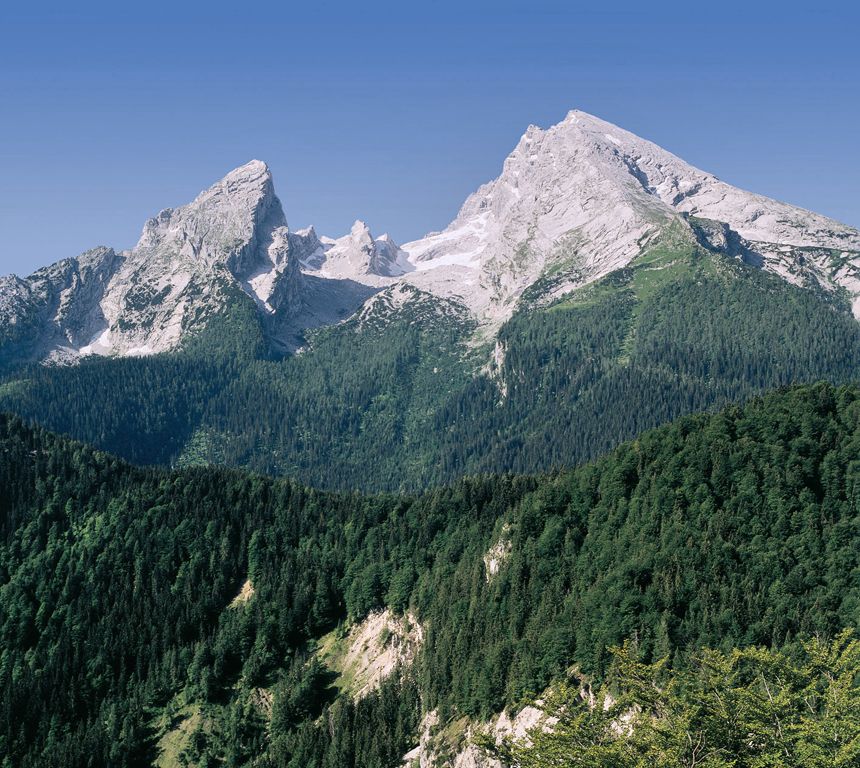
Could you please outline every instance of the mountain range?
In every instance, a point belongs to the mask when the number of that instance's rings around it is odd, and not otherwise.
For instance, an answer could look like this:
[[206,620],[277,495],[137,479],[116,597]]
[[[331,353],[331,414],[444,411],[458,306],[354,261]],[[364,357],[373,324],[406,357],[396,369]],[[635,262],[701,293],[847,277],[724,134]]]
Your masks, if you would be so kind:
[[0,277],[0,712],[0,765],[27,768],[281,768],[494,768],[578,763],[623,768],[647,765],[856,765],[860,740],[860,576],[860,232],[825,217],[738,189],[617,127],[576,110],[548,130],[529,127],[495,179],[472,194],[447,229],[401,245],[358,220],[342,238],[290,227],[266,165],[256,160],[234,170],[187,205],[158,212],[129,251],[100,247],[22,277]]
[[290,230],[267,165],[255,160],[231,172],[187,205],[162,211],[147,221],[136,247],[122,252],[103,246],[39,270],[25,279],[12,275],[0,279],[0,356],[8,365],[26,361],[73,362],[87,356],[142,356],[176,349],[244,295],[252,300],[269,346],[282,353],[303,347],[309,329],[339,323],[372,307],[394,309],[406,302],[434,300],[441,315],[467,316],[474,321],[477,339],[490,340],[517,311],[550,303],[662,249],[701,246],[776,275],[793,284],[829,293],[860,316],[860,232],[826,217],[735,188],[690,165],[652,143],[581,111],[571,111],[562,122],[544,131],[531,125],[504,163],[501,175],[471,194],[447,229],[399,246],[386,234],[375,238],[367,224],[358,220],[347,235],[335,239],[318,235],[313,228]]

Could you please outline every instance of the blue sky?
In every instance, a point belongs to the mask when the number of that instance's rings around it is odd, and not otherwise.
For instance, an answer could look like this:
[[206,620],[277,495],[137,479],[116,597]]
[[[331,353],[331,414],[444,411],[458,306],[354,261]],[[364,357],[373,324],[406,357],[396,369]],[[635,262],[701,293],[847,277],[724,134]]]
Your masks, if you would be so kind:
[[849,2],[781,3],[504,2],[272,3],[141,3],[130,9],[118,3],[28,3],[0,14],[0,273],[29,271],[98,244],[128,247],[135,243],[145,219],[164,207],[180,205],[234,167],[256,157],[269,163],[291,227],[315,224],[322,234],[341,235],[357,217],[402,242],[446,225],[470,191],[499,173],[502,162],[528,124],[551,125],[576,106],[650,139],[729,182],[860,225],[860,12]]

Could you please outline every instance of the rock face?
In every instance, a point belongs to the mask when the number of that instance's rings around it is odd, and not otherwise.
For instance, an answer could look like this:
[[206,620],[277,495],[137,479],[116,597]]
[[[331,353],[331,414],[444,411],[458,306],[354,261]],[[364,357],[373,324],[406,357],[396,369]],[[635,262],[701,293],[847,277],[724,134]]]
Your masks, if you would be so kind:
[[[313,228],[290,231],[266,165],[255,160],[233,171],[186,206],[165,210],[147,222],[137,246],[123,253],[102,247],[43,269],[26,278],[0,277],[0,358],[73,360],[88,354],[141,355],[174,349],[244,293],[255,301],[262,324],[272,342],[290,350],[300,344],[304,329],[343,321],[359,310],[364,315],[411,300],[441,299],[448,309],[438,315],[468,313],[488,336],[527,299],[545,301],[605,276],[655,248],[697,245],[736,257],[794,283],[839,294],[851,303],[855,316],[860,318],[860,232],[825,217],[730,186],[644,139],[582,112],[572,110],[562,122],[546,130],[530,126],[495,178],[468,198],[454,221],[445,230],[399,247],[388,235],[375,238],[366,224],[357,220],[348,234],[337,239],[318,236]],[[377,292],[385,292],[385,300],[362,308]]]
[[547,716],[539,706],[527,705],[519,710],[513,717],[504,711],[485,722],[474,722],[466,718],[446,724],[440,723],[437,710],[433,710],[424,714],[419,731],[419,744],[403,757],[403,764],[409,768],[506,768],[503,764],[474,744],[477,735],[490,736],[498,745],[504,738],[519,742],[529,739],[529,731],[541,727],[552,727],[558,720]]
[[52,354],[62,356],[62,350],[83,346],[89,342],[89,329],[102,326],[105,321],[99,302],[106,290],[112,276],[121,265],[124,258],[111,249],[102,247],[91,250],[74,259],[67,259],[39,270],[25,280],[12,276],[0,278],[0,346],[5,351],[28,359]]
[[379,688],[381,682],[395,672],[413,664],[424,642],[424,628],[413,613],[397,616],[388,608],[383,611],[372,612],[359,623],[353,626],[346,637],[339,638],[336,631],[323,638],[317,657],[337,676],[337,685],[355,699],[359,699]]
[[323,277],[339,279],[348,278],[372,282],[374,278],[387,278],[400,276],[413,268],[406,259],[406,255],[388,235],[384,234],[379,238],[374,238],[367,224],[358,220],[353,224],[350,234],[338,239],[322,238],[322,252],[316,260],[305,262],[305,266],[309,271],[317,272]]
[[12,276],[0,282],[0,320],[10,346],[15,344],[35,359],[73,359],[90,354],[143,355],[175,349],[188,334],[201,328],[236,296],[238,287],[255,300],[262,314],[295,312],[300,304],[302,283],[298,255],[305,239],[291,237],[281,205],[274,193],[271,175],[265,163],[253,161],[227,175],[185,207],[164,210],[146,223],[137,246],[119,254],[102,247],[36,272],[25,280]]
[[291,303],[299,301],[300,283],[297,258],[290,258],[290,242],[286,219],[273,187],[271,175],[265,163],[253,161],[227,175],[185,207],[164,210],[147,222],[137,246],[127,255],[101,301],[107,322],[106,327],[82,353],[146,354],[175,348],[185,335],[225,306],[230,287],[237,285],[254,298],[262,312],[289,311]]
[[854,303],[855,316],[860,315],[860,232],[825,217],[736,188],[688,164],[654,144],[583,112],[571,111],[562,122],[544,131],[531,125],[504,164],[502,174],[469,197],[454,221],[443,231],[402,246],[417,269],[409,278],[425,289],[460,299],[486,321],[508,317],[521,294],[543,277],[552,276],[552,290],[557,294],[588,283],[626,264],[667,238],[703,241],[702,228],[715,236],[703,235],[708,246],[717,250],[734,249],[734,254],[797,283],[815,283],[829,290],[845,289]]

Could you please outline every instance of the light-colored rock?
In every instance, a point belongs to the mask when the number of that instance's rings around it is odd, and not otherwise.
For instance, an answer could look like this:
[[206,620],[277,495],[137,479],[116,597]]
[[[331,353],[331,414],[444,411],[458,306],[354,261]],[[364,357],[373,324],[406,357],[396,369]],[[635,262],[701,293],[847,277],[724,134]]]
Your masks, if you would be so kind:
[[557,720],[546,716],[540,706],[543,702],[537,701],[535,706],[525,706],[513,716],[504,711],[486,723],[473,723],[466,719],[442,726],[435,710],[425,714],[420,727],[419,745],[404,756],[404,763],[421,768],[502,768],[502,764],[474,744],[475,738],[480,734],[489,735],[498,743],[507,738],[517,741],[527,740],[529,731],[537,727],[551,728]]
[[510,525],[505,523],[496,542],[490,547],[483,557],[485,579],[489,583],[497,574],[508,558],[512,549],[512,543],[510,537]]
[[249,697],[250,701],[257,710],[267,721],[271,719],[274,702],[274,693],[271,689],[260,687],[256,687],[250,690]]
[[492,341],[498,326],[524,303],[544,302],[597,280],[657,247],[692,248],[697,245],[736,257],[799,285],[840,292],[860,319],[860,231],[820,215],[731,186],[652,143],[576,109],[546,131],[531,125],[503,164],[501,175],[472,193],[448,228],[399,247],[387,234],[375,239],[366,223],[357,220],[348,234],[336,239],[318,236],[313,228],[290,231],[266,165],[256,160],[236,169],[184,207],[166,209],[147,222],[136,248],[120,253],[103,247],[45,268],[24,279],[13,276],[0,278],[0,353],[3,358],[72,361],[89,354],[133,356],[172,350],[203,327],[242,291],[255,301],[264,329],[275,345],[295,350],[307,328],[340,323],[354,314],[379,319],[412,303],[439,302],[438,318],[466,313],[477,327],[476,342]]
[[351,627],[347,635],[340,639],[335,632],[323,639],[319,653],[320,659],[339,675],[338,686],[346,690],[356,699],[362,698],[375,689],[396,669],[412,665],[423,643],[425,631],[417,619],[411,612],[401,616],[396,615],[389,609],[370,613],[365,619]]
[[[430,292],[456,298],[474,310],[485,324],[501,321],[511,314],[520,295],[542,276],[552,272],[559,293],[595,280],[627,264],[659,241],[668,228],[694,242],[696,234],[689,217],[708,219],[725,224],[721,238],[711,244],[719,250],[733,234],[753,262],[796,283],[811,276],[824,288],[844,287],[856,301],[860,266],[860,231],[811,212],[736,188],[690,165],[656,145],[586,113],[574,110],[560,123],[544,131],[531,125],[503,166],[502,174],[470,196],[447,229],[402,246],[417,269],[404,277]],[[819,263],[803,265],[805,248],[833,251],[821,256]],[[848,261],[842,273],[832,274],[834,259]]]
[[238,593],[231,602],[228,607],[232,609],[237,609],[248,603],[255,594],[254,587],[249,577],[242,585]]
[[357,219],[349,234],[338,239],[320,238],[321,251],[316,251],[303,261],[303,267],[309,274],[318,274],[322,277],[336,279],[354,279],[373,284],[384,285],[390,283],[385,278],[397,277],[414,268],[406,259],[406,255],[387,233],[375,239],[367,224]]
[[[13,277],[0,281],[0,327],[12,328],[30,357],[66,361],[93,354],[126,356],[147,355],[174,349],[190,334],[201,329],[242,291],[254,299],[263,314],[298,312],[301,299],[301,277],[298,258],[291,251],[303,241],[292,240],[266,164],[254,160],[228,174],[186,206],[164,210],[146,222],[137,246],[120,254],[103,247],[38,271],[25,280]],[[21,333],[22,325],[35,317],[30,333]]]

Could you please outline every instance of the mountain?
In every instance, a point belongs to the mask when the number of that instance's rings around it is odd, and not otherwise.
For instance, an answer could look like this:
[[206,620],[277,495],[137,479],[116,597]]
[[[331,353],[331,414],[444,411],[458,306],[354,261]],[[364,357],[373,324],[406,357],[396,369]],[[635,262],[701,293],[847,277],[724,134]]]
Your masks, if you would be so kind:
[[90,355],[140,356],[175,349],[188,334],[203,327],[231,303],[240,289],[256,301],[262,312],[289,316],[297,311],[301,289],[299,258],[304,238],[291,235],[265,163],[254,161],[231,172],[188,205],[163,211],[146,222],[136,247],[120,253],[103,247],[38,271],[25,280],[10,276],[0,287],[0,312],[3,318],[3,351],[10,349],[34,360],[67,361]]
[[317,271],[323,276],[336,279],[340,278],[359,277],[371,280],[375,277],[395,277],[403,274],[411,269],[404,253],[388,234],[384,234],[379,238],[374,238],[367,224],[357,220],[348,235],[338,239],[324,238],[322,251],[316,259],[304,263],[309,271]]
[[317,235],[313,228],[290,231],[266,165],[256,160],[233,171],[186,206],[164,210],[146,224],[136,247],[121,254],[103,247],[38,271],[28,278],[6,277],[0,283],[0,358],[73,361],[92,354],[132,357],[175,349],[246,295],[256,303],[257,319],[270,346],[286,352],[302,347],[308,329],[340,323],[376,293],[402,283],[468,310],[484,338],[492,337],[516,311],[549,303],[661,249],[701,246],[777,275],[791,283],[829,293],[860,315],[860,232],[819,215],[733,187],[626,131],[579,111],[571,111],[562,122],[544,131],[531,125],[504,163],[501,175],[472,194],[447,229],[399,247],[387,234],[375,239],[366,223],[357,220],[348,235],[337,239]]
[[[772,388],[823,380],[844,384],[860,380],[860,334],[852,276],[857,260],[857,232],[821,217],[732,188],[640,139],[580,113],[573,113],[550,130],[529,129],[498,179],[475,193],[447,231],[402,246],[358,220],[346,236],[332,239],[307,229],[288,229],[266,168],[254,162],[215,185],[189,206],[162,214],[147,226],[138,247],[122,254],[102,248],[22,279],[6,277],[0,299],[10,320],[2,330],[0,408],[143,465],[220,464],[291,477],[329,490],[416,491],[473,473],[540,472],[591,460],[643,431],[680,416],[747,399]],[[70,366],[20,365],[46,356],[80,361]],[[163,348],[170,354],[123,356]]]
[[804,210],[738,189],[690,165],[652,143],[576,109],[560,123],[544,131],[531,125],[504,164],[502,174],[469,197],[453,222],[444,230],[403,246],[420,275],[413,278],[419,287],[458,297],[484,319],[506,319],[525,290],[543,278],[542,297],[552,299],[625,266],[667,239],[698,241],[777,274],[794,283],[818,285],[829,291],[844,291],[860,315],[860,231]]
[[860,390],[818,385],[777,393],[749,404],[665,425],[576,470],[539,477],[481,477],[411,496],[324,493],[287,481],[210,467],[173,471],[136,468],[103,453],[0,415],[0,709],[0,763],[27,768],[94,766],[316,766],[480,765],[467,741],[485,724],[510,729],[516,713],[574,667],[586,691],[613,672],[609,648],[633,639],[638,660],[668,659],[676,673],[690,668],[702,647],[767,646],[796,655],[805,637],[831,638],[843,628],[860,626],[858,467]]
[[[401,246],[358,220],[342,238],[289,228],[267,167],[256,160],[229,174],[189,204],[157,214],[130,251],[100,248],[0,284],[0,708],[0,766],[136,767],[501,766],[473,743],[480,733],[493,740],[544,724],[559,684],[568,683],[575,707],[558,710],[602,730],[598,751],[630,749],[617,724],[628,701],[640,723],[687,748],[687,726],[711,739],[697,680],[725,725],[720,695],[751,702],[724,741],[779,761],[790,750],[749,737],[751,721],[776,734],[791,723],[791,753],[807,757],[824,742],[829,766],[835,727],[855,757],[858,647],[840,630],[859,627],[860,337],[857,231],[812,213],[735,189],[641,139],[581,112],[545,131],[530,127],[496,180],[472,194],[447,230]],[[765,703],[761,689],[775,668],[780,701]],[[642,703],[622,688],[630,679],[641,682]],[[854,654],[846,669],[832,637]],[[609,707],[603,715],[587,706],[599,696]],[[621,656],[636,674],[616,676]],[[833,691],[833,709],[815,709]]]

